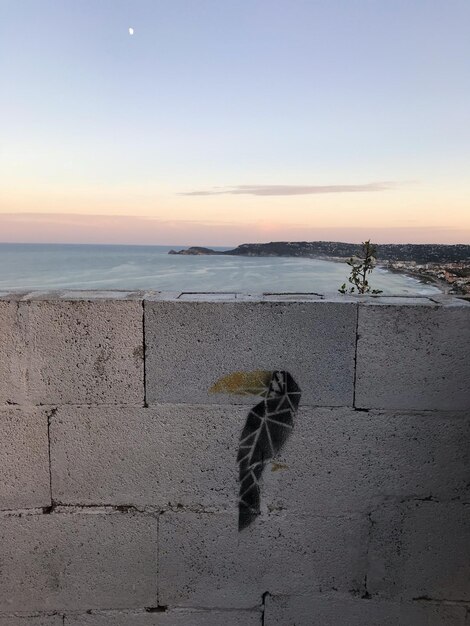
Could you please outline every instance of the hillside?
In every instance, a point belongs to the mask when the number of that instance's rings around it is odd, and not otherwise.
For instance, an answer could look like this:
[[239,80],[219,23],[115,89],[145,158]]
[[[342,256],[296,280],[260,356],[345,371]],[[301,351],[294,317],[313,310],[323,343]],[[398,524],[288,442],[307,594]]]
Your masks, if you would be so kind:
[[[239,256],[268,256],[307,257],[324,257],[347,258],[357,254],[360,250],[360,244],[337,242],[316,241],[318,242],[280,242],[258,243],[245,243],[231,250],[220,252],[206,248],[196,247],[176,252],[172,250],[170,254],[215,254]],[[418,263],[425,263],[470,261],[470,245],[460,244],[453,245],[441,244],[379,244],[377,248],[377,257],[379,261],[414,261]]]

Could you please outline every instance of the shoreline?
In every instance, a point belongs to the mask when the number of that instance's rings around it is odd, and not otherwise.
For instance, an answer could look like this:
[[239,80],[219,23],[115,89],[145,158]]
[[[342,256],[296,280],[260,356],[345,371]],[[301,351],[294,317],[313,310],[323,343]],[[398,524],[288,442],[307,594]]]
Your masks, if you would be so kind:
[[381,268],[392,273],[403,275],[414,279],[423,284],[433,285],[437,287],[441,292],[447,295],[450,294],[451,286],[445,281],[441,279],[409,270],[401,270],[385,266],[381,264],[376,265]]
[[[443,294],[450,294],[450,285],[443,280],[430,276],[416,272],[413,272],[409,270],[399,270],[387,266],[379,261],[375,267],[392,273],[409,277],[414,279],[421,284],[432,285],[437,287]],[[309,256],[304,258],[308,258],[346,264],[348,258],[343,257]],[[301,257],[291,257],[294,258],[303,258]]]

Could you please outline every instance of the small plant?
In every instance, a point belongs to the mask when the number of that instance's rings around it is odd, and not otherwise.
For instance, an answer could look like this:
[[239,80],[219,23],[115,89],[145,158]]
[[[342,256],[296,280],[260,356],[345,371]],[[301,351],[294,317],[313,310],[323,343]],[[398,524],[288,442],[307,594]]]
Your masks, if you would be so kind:
[[347,263],[351,268],[350,275],[348,281],[352,286],[348,288],[345,282],[338,291],[343,294],[349,293],[368,294],[378,294],[383,292],[380,290],[370,288],[367,277],[372,271],[376,265],[376,246],[368,240],[362,243],[362,252],[361,256],[355,256],[350,258]]

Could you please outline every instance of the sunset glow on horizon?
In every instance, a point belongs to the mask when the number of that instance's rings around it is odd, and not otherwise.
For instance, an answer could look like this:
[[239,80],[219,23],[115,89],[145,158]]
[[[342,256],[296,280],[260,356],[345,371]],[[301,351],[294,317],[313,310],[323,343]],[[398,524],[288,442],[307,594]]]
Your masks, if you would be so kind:
[[246,242],[282,240],[328,240],[357,242],[370,237],[378,243],[470,243],[470,41],[466,32],[470,17],[470,5],[465,1],[356,3],[261,0],[250,2],[204,0],[157,3],[150,0],[68,1],[5,0],[1,9],[0,44],[2,99],[0,103],[1,136],[0,155],[0,242],[99,243],[230,246]]

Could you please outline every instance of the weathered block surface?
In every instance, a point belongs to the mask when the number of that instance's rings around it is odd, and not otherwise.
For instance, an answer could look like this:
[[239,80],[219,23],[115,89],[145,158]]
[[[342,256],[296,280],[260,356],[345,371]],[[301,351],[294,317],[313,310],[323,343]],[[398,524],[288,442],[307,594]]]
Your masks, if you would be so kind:
[[[149,408],[127,407],[62,407],[51,417],[51,450],[53,497],[60,503],[153,505],[162,507],[182,505],[192,507],[235,510],[237,505],[238,477],[236,459],[240,433],[247,415],[247,407],[172,405],[161,405]],[[264,510],[283,509],[301,514],[336,514],[348,511],[369,511],[385,497],[470,498],[468,490],[470,459],[470,417],[465,414],[426,413],[410,415],[387,412],[361,412],[343,408],[304,408],[299,411],[294,430],[281,453],[266,466],[262,479],[262,506]]]
[[143,357],[142,304],[137,301],[90,301],[34,300],[19,303],[23,314],[28,354],[29,397],[33,403],[52,404],[78,404],[83,403],[108,404],[139,404],[143,402]]
[[337,589],[341,591],[361,590],[365,574],[368,524],[365,518],[353,517],[298,517],[266,516],[239,534],[236,515],[222,514],[198,514],[182,512],[163,514],[160,519],[159,561],[160,565],[159,599],[162,604],[173,606],[252,608],[260,604],[262,595],[266,591],[277,594],[300,594]]
[[0,409],[0,456],[1,462],[0,477],[0,509],[14,509],[42,507],[51,505],[48,448],[48,438],[47,411],[30,407],[9,407]]
[[306,514],[340,513],[347,511],[370,511],[386,498],[432,497],[446,499],[457,497],[470,500],[470,415],[463,413],[426,412],[419,414],[374,411],[365,412],[342,408],[306,408],[299,411],[294,430],[281,452],[265,469],[262,481],[262,501],[270,509],[277,509]]
[[62,616],[58,615],[47,615],[49,616],[33,617],[0,617],[0,626],[63,626],[63,620]]
[[[453,301],[442,305],[408,300],[315,301],[318,297],[263,296],[215,296],[186,294],[177,302],[156,293],[146,303],[148,409],[144,407],[142,294],[70,293],[53,296],[46,293],[0,300],[0,459],[0,509],[36,509],[0,515],[0,626],[59,626],[62,612],[72,626],[253,626],[260,623],[262,596],[269,591],[263,623],[278,626],[463,626],[470,601],[470,471],[469,348],[470,305]],[[209,395],[208,388],[220,377],[236,370],[289,369],[304,390],[293,433],[281,453],[266,466],[261,485],[262,516],[240,534],[237,528],[238,471],[236,461],[239,436],[254,397]],[[78,505],[131,505],[175,510],[161,514],[118,512],[108,508],[55,507],[49,516],[38,512],[50,504],[47,414],[50,418],[53,495],[56,502]],[[352,409],[357,308],[360,312],[356,404],[370,411]],[[160,604],[170,607],[165,611],[145,611]],[[373,598],[361,599],[366,586]]]
[[0,301],[0,404],[19,404],[24,402],[26,397],[26,379],[25,375],[26,365],[24,357],[26,349],[17,301]]
[[466,305],[449,307],[409,306],[368,306],[359,306],[356,390],[355,405],[362,408],[464,410],[470,408],[470,308]]
[[278,597],[272,597],[268,596],[266,600],[265,618],[264,622],[265,626],[464,626],[466,609],[462,607],[427,603],[396,603],[366,599],[352,599],[336,597],[325,598],[316,596]]
[[293,375],[303,391],[302,404],[339,406],[352,404],[354,369],[355,335],[357,309],[355,305],[323,302],[295,303],[263,302],[175,302],[145,302],[146,376],[147,398],[149,402],[254,404],[253,397],[227,396],[210,394],[209,389],[219,377],[240,370],[287,370]]
[[119,513],[110,515],[90,514],[66,514],[32,515],[21,517],[0,518],[0,561],[2,565],[2,575],[0,579],[0,612],[24,611],[85,610],[96,608],[131,608],[156,605],[157,574],[156,569],[157,520],[151,517]]
[[262,614],[258,611],[213,611],[195,610],[175,609],[153,613],[135,613],[127,612],[98,615],[82,615],[66,617],[64,626],[259,626]]
[[412,502],[396,507],[384,506],[372,515],[373,526],[369,560],[368,585],[369,592],[386,597],[410,599],[429,598],[436,600],[470,601],[470,521],[468,505],[456,503]]
[[245,419],[246,409],[242,407],[196,406],[181,405],[146,408],[128,407],[61,407],[51,419],[51,451],[53,498],[61,503],[154,505],[162,507],[178,505],[237,509],[238,471],[236,462],[239,434]]

